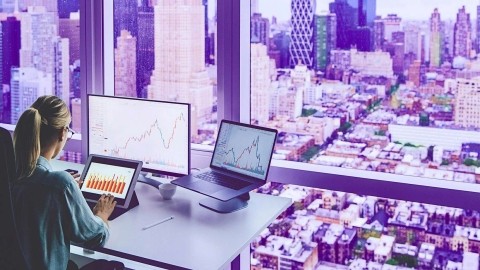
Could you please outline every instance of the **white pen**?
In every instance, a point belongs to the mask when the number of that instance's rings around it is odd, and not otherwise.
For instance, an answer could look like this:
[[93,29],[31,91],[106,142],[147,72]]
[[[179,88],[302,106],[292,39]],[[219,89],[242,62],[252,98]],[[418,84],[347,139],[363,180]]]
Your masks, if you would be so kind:
[[149,225],[142,228],[142,230],[145,230],[155,226],[163,223],[173,219],[174,217],[175,216],[171,216],[169,217],[164,219]]

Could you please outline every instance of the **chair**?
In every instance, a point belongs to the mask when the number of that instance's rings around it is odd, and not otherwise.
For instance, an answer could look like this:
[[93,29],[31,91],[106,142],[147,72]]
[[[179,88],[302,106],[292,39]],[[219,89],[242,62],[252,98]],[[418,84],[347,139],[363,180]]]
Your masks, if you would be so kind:
[[15,157],[14,155],[13,144],[10,132],[5,129],[0,127],[0,269],[25,269],[26,267],[25,261],[21,252],[20,246],[18,241],[13,209],[11,198],[11,183],[15,180],[16,174]]

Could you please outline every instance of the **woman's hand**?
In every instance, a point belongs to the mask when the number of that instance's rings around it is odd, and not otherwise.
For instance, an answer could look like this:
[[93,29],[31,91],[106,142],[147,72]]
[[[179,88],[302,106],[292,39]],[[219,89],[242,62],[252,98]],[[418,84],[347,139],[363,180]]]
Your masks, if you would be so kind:
[[84,181],[81,181],[80,177],[81,175],[77,172],[70,172],[69,170],[70,175],[71,174],[78,186],[80,188],[83,182]]
[[93,213],[99,217],[106,223],[108,223],[108,219],[112,213],[116,205],[116,201],[114,201],[114,196],[110,194],[106,195],[107,194],[103,194],[100,198],[97,203],[93,209]]

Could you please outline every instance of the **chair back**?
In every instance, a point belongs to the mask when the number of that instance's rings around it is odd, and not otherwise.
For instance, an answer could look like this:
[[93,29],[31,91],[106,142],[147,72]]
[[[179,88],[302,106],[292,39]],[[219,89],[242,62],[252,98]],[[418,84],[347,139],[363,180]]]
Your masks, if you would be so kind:
[[12,184],[16,179],[16,173],[15,158],[12,139],[10,132],[0,126],[0,269],[25,269],[25,262],[19,245],[15,223],[12,201],[11,194],[11,188]]

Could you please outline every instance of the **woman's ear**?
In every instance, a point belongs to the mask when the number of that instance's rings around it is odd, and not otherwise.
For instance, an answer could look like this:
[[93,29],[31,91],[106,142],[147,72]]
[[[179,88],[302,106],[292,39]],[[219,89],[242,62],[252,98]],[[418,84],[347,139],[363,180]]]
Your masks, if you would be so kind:
[[66,135],[67,131],[66,128],[64,128],[60,130],[59,133],[59,141],[62,141],[66,139]]

